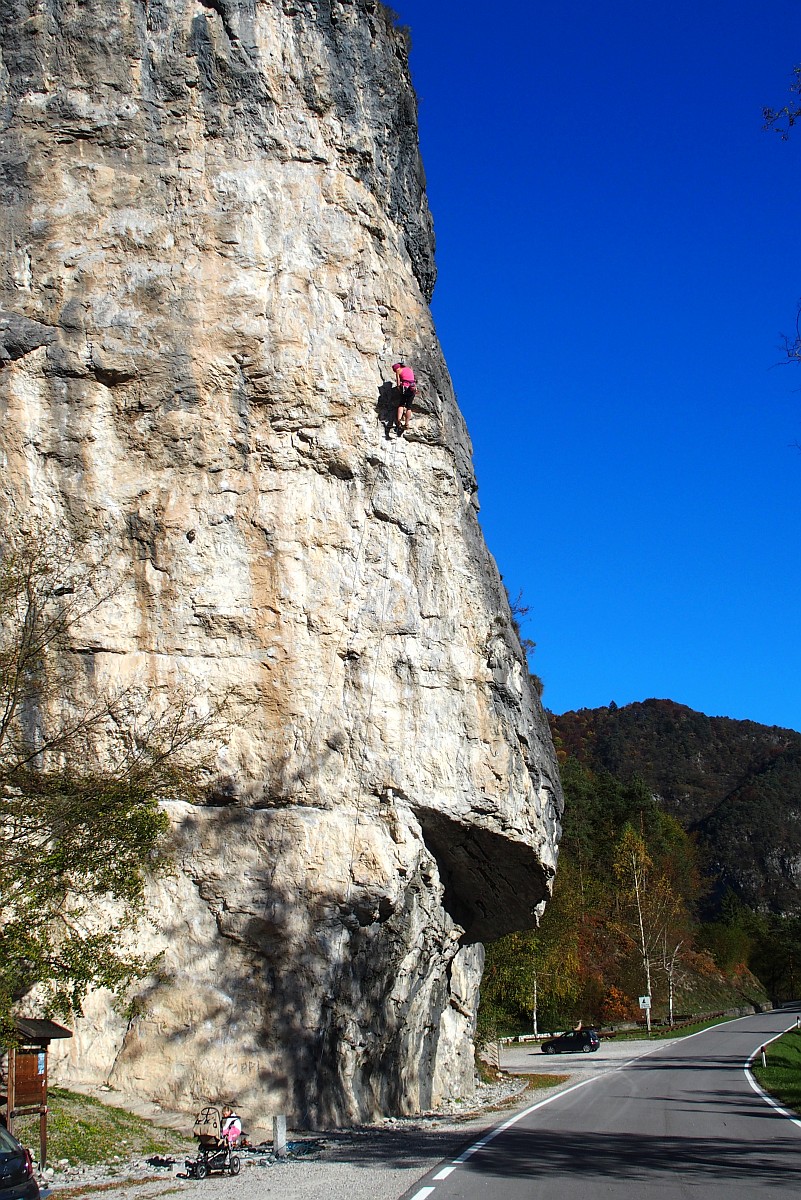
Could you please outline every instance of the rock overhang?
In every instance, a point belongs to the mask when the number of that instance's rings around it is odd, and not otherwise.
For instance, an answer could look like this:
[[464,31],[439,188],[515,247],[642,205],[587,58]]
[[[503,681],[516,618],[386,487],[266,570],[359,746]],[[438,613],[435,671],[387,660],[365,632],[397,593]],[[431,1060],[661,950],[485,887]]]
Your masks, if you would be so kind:
[[443,906],[453,920],[464,929],[463,944],[492,941],[512,932],[535,927],[549,895],[555,867],[542,860],[540,840],[532,829],[528,840],[520,834],[515,837],[483,824],[453,820],[447,813],[430,809],[417,809],[416,814],[421,826],[425,844],[435,858],[444,887]]

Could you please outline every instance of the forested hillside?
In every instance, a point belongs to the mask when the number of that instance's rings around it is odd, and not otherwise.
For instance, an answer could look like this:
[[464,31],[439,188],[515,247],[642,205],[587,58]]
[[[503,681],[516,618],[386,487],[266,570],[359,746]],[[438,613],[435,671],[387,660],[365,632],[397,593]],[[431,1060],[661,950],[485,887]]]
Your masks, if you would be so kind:
[[729,890],[757,912],[801,915],[801,732],[706,715],[666,700],[649,700],[619,708],[585,709],[549,717],[560,760],[573,758],[594,770],[603,770],[623,781],[640,779],[657,798],[663,811],[672,814],[697,840],[703,872],[712,884],[706,899],[706,914],[714,913]]
[[566,808],[555,891],[539,929],[488,945],[481,1015],[485,1026],[554,1028],[582,1020],[608,1024],[639,1017],[638,996],[651,994],[655,1019],[796,997],[801,974],[801,733],[704,715],[666,700],[549,716],[561,769]]

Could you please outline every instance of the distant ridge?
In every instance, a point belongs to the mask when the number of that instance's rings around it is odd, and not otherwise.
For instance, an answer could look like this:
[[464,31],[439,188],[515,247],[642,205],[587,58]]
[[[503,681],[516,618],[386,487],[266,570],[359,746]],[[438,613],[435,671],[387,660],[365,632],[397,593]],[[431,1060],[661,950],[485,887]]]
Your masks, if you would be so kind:
[[723,717],[711,717],[669,700],[651,699],[620,707],[612,706],[548,715],[560,759],[572,756],[594,770],[603,770],[620,779],[641,778],[665,808],[698,837],[708,872],[717,880],[712,903],[730,889],[756,910],[789,914],[801,914],[801,732]]

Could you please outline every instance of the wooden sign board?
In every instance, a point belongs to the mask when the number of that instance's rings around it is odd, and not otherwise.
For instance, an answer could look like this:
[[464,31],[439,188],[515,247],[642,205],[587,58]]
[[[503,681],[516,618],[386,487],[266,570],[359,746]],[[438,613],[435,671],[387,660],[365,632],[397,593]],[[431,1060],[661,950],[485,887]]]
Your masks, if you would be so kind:
[[45,1049],[41,1047],[33,1048],[17,1048],[14,1057],[15,1072],[14,1091],[14,1101],[16,1109],[31,1107],[38,1107],[47,1103],[47,1072],[46,1068],[47,1056]]
[[14,1116],[38,1113],[40,1130],[40,1166],[45,1166],[47,1149],[47,1049],[51,1040],[72,1037],[71,1031],[49,1020],[30,1018],[16,1018],[14,1023],[20,1044],[13,1044],[7,1048],[6,1096],[0,1096],[0,1103],[4,1102],[5,1111],[3,1118],[9,1132],[13,1134]]

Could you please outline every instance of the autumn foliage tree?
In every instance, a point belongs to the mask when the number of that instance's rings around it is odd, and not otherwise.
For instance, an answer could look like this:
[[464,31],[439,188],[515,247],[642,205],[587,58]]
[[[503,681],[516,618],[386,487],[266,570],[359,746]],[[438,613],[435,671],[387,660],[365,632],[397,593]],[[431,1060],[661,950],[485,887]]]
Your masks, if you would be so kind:
[[610,985],[605,993],[601,1008],[601,1016],[605,1024],[615,1024],[619,1022],[629,1022],[636,1018],[639,1014],[630,997],[620,988],[614,985]]
[[676,974],[679,952],[693,944],[694,906],[700,884],[694,844],[673,818],[662,811],[646,787],[637,780],[622,782],[568,758],[560,765],[566,804],[563,835],[553,894],[538,930],[512,935],[487,948],[487,967],[482,988],[482,1012],[492,1011],[494,1024],[532,1028],[532,1000],[536,990],[540,1028],[558,1028],[582,1020],[630,1020],[639,1013],[636,998],[643,990],[669,996],[669,972]]
[[[653,994],[653,976],[655,968],[661,968],[669,982],[671,996],[677,956],[686,935],[688,916],[682,898],[674,888],[667,871],[657,863],[649,852],[644,838],[629,825],[624,830],[615,853],[614,872],[617,883],[617,898],[618,916],[615,926],[621,937],[635,946],[641,962],[644,994],[651,998]],[[650,1010],[645,1011],[650,1028]]]

